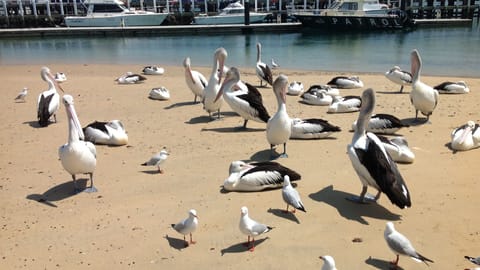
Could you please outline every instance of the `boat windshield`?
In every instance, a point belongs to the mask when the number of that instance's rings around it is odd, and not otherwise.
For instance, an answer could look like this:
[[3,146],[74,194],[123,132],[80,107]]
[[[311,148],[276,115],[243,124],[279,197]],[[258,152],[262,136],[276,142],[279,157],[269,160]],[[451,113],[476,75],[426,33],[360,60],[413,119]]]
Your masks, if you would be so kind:
[[358,3],[356,2],[344,2],[339,8],[338,6],[338,10],[348,10],[350,11],[354,10],[358,10]]
[[120,5],[112,4],[94,4],[93,11],[95,13],[120,13],[127,9],[126,8],[126,7]]

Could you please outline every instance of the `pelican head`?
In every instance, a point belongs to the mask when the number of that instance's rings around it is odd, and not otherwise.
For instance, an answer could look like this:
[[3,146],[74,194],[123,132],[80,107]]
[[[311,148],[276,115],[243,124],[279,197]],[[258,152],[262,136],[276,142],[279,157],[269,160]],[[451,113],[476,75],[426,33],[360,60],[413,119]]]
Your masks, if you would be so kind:
[[189,57],[186,57],[183,62],[184,69],[185,68],[186,68],[190,67],[191,63],[191,62]]
[[47,67],[45,66],[41,68],[41,70],[40,75],[41,73],[41,78],[48,83],[50,87],[52,87],[56,90],[57,88],[64,92],[63,88],[62,88],[54,77],[51,73],[50,69]]
[[67,116],[69,119],[70,130],[70,134],[69,141],[71,141],[75,139],[73,138],[77,138],[81,140],[84,140],[84,133],[76,113],[74,106],[74,101],[72,96],[67,94],[63,96],[63,102],[65,106],[67,112]]
[[240,74],[238,69],[234,67],[231,67],[227,72],[225,76],[224,82],[223,82],[217,95],[214,101],[215,102],[220,98],[225,91],[225,89],[231,88],[235,84],[240,80]]
[[237,173],[243,170],[253,168],[253,166],[246,163],[246,162],[239,160],[237,161],[233,161],[230,165],[229,170],[229,174],[236,173]]
[[226,50],[222,47],[221,47],[216,50],[214,55],[215,57],[215,61],[219,61],[218,62],[219,83],[220,83],[223,75],[224,65],[226,59],[228,55]]
[[286,103],[286,96],[288,85],[288,78],[286,75],[280,74],[274,82],[273,87],[274,92],[277,97],[277,99],[283,103]]
[[419,53],[418,50],[414,49],[411,53],[411,67],[412,81],[415,82],[419,80],[421,68],[422,66],[422,61]]

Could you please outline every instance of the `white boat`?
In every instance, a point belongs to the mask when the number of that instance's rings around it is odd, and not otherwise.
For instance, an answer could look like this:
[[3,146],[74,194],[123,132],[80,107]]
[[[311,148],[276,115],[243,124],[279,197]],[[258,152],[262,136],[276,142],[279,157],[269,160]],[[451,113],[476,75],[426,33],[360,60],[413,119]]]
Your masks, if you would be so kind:
[[[218,15],[210,16],[205,15],[207,14],[200,14],[199,16],[195,16],[192,24],[203,25],[233,24],[243,24],[245,21],[245,9],[243,5],[239,2],[230,3],[230,4],[222,10]],[[271,13],[265,13],[249,12],[249,23],[259,23],[263,22],[268,15],[271,15]]]
[[83,3],[87,7],[87,12],[85,16],[65,16],[65,23],[67,27],[117,27],[140,26],[160,26],[168,15],[167,13],[157,13],[139,10],[131,10],[126,7],[122,1],[118,0],[87,0]]

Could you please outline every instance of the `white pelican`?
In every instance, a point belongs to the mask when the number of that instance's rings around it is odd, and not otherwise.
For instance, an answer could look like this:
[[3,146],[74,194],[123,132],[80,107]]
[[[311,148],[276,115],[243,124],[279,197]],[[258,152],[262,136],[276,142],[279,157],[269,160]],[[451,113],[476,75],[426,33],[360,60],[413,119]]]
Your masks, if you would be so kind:
[[468,256],[464,256],[465,260],[466,259],[474,264],[479,265],[480,267],[480,257],[474,257]]
[[397,266],[399,259],[399,255],[410,257],[418,262],[424,262],[427,266],[429,262],[433,263],[433,261],[423,256],[417,252],[409,240],[402,234],[395,230],[394,226],[392,222],[387,222],[386,227],[384,233],[384,237],[389,247],[396,256],[396,260],[390,263]]
[[74,106],[73,97],[70,95],[64,95],[63,100],[67,114],[69,130],[68,142],[59,148],[59,155],[62,165],[67,172],[71,174],[76,192],[80,190],[76,185],[76,174],[87,174],[90,176],[91,186],[85,189],[86,192],[97,192],[96,188],[94,187],[93,174],[96,167],[96,148],[91,142],[83,141],[84,135],[78,118]]
[[392,160],[398,163],[413,163],[415,156],[409,147],[408,143],[404,137],[398,137],[389,138],[384,136],[378,135],[377,137],[379,138],[386,150],[389,154],[391,156]]
[[163,174],[164,172],[165,171],[160,168],[160,165],[164,163],[168,157],[169,154],[165,147],[160,151],[160,152],[151,157],[148,161],[141,164],[143,166],[155,166],[158,168],[158,172]]
[[[190,244],[194,244],[197,242],[192,240],[192,233],[195,231],[198,226],[198,218],[196,210],[192,209],[188,211],[188,217],[179,222],[175,224],[171,224],[171,227],[184,236],[184,240],[185,244],[186,247],[190,245]],[[190,242],[186,241],[186,236],[188,233],[190,237]]]
[[28,88],[26,87],[24,87],[18,94],[15,98],[14,100],[17,101],[25,102],[25,99],[28,93]]
[[252,121],[267,123],[270,117],[266,109],[263,105],[262,97],[259,91],[253,86],[247,83],[245,84],[239,84],[240,80],[240,74],[237,68],[232,67],[227,72],[223,83],[217,95],[216,100],[220,98],[223,95],[224,100],[229,104],[232,109],[244,119],[243,129],[246,129],[248,120],[254,120]]
[[60,97],[57,91],[56,86],[63,92],[63,90],[53,77],[48,67],[41,67],[41,75],[42,79],[48,83],[48,90],[44,91],[39,95],[38,100],[38,108],[37,113],[38,123],[43,127],[48,126],[50,122],[50,118],[53,116],[55,122],[57,122],[56,118],[56,114],[59,108],[60,102]]
[[420,81],[420,74],[422,66],[422,63],[419,52],[415,49],[411,53],[411,72],[413,77],[412,80],[412,90],[410,93],[410,100],[414,107],[416,112],[415,116],[415,120],[417,120],[419,111],[427,117],[426,122],[428,122],[430,116],[433,112],[438,102],[439,95],[438,91]]
[[144,76],[139,74],[135,74],[131,72],[127,72],[127,73],[115,79],[119,84],[131,84],[140,83],[144,82],[147,78]]
[[286,94],[288,82],[287,76],[280,74],[273,84],[273,90],[276,97],[277,98],[278,108],[277,112],[268,120],[266,132],[267,139],[270,145],[271,153],[271,157],[274,158],[274,148],[276,145],[283,144],[284,147],[283,152],[279,157],[287,157],[286,148],[286,144],[290,137],[291,133],[291,120],[287,113],[286,104]]
[[338,88],[335,88],[328,85],[314,84],[313,86],[312,84],[306,92],[313,92],[311,93],[319,92],[323,92],[332,97],[339,96],[340,96],[340,92]]
[[212,118],[212,113],[217,111],[217,118],[220,119],[220,109],[223,102],[223,98],[216,99],[218,93],[220,89],[220,84],[221,80],[224,70],[224,63],[227,56],[227,51],[221,47],[216,50],[214,54],[213,61],[213,65],[210,77],[207,85],[204,90],[203,102],[204,108],[209,114],[210,118]]
[[302,102],[310,105],[325,106],[329,106],[333,102],[333,98],[332,96],[327,94],[325,90],[317,90],[313,91],[310,91],[306,92],[301,95],[301,100]]
[[164,68],[156,66],[147,66],[143,68],[142,72],[146,75],[163,75],[165,71]]
[[290,139],[318,139],[325,138],[331,135],[332,133],[341,131],[340,127],[332,125],[325,120],[318,118],[309,118],[307,119],[293,118],[291,127],[292,131],[291,132]]
[[161,100],[166,100],[170,99],[170,94],[169,90],[162,86],[163,87],[154,88],[153,87],[149,93],[149,97],[150,99]]
[[332,78],[327,84],[327,85],[334,86],[338,88],[345,89],[361,88],[365,85],[363,83],[358,76],[339,76]]
[[447,81],[433,87],[436,90],[441,94],[462,94],[469,93],[470,91],[465,81],[451,82]]
[[298,192],[291,184],[290,179],[288,175],[285,175],[284,178],[282,192],[282,197],[284,201],[287,205],[285,213],[286,212],[288,212],[288,209],[290,205],[294,208],[293,211],[294,214],[296,209],[297,209],[301,211],[306,212],[305,208]]
[[294,81],[289,84],[287,93],[288,95],[292,95],[297,96],[303,93],[304,91],[304,87],[302,83],[300,82]]
[[399,66],[395,66],[385,73],[385,76],[391,81],[399,85],[401,85],[401,87],[399,91],[400,93],[403,92],[403,89],[405,85],[411,85],[412,83],[412,76],[410,72],[402,70]]
[[233,161],[229,168],[229,177],[224,181],[223,188],[228,191],[259,191],[267,189],[278,188],[282,187],[285,175],[288,175],[293,182],[301,179],[301,176],[295,171],[283,166],[276,162],[257,162],[247,163],[243,161]]
[[480,125],[472,121],[468,121],[467,123],[459,127],[454,129],[451,134],[451,145],[450,145],[453,150],[460,151],[464,151],[469,150],[480,147],[480,128],[479,130]]
[[54,77],[57,82],[60,83],[67,81],[67,78],[65,73],[61,72],[57,72]]
[[273,85],[273,78],[272,73],[270,67],[261,60],[261,44],[257,42],[257,53],[256,70],[256,74],[257,76],[260,80],[260,87],[264,86],[263,85],[263,81],[271,85]]
[[108,122],[100,122],[96,121],[91,123],[82,129],[85,136],[85,140],[91,142],[95,144],[101,144],[115,146],[126,145],[128,142],[128,136],[122,123],[120,120],[112,120]]
[[321,270],[337,270],[337,269],[335,265],[335,261],[334,261],[333,257],[332,257],[328,255],[326,255],[318,257],[324,261],[324,263]]
[[[250,218],[248,214],[248,208],[244,206],[242,207],[241,208],[241,216],[239,224],[239,228],[242,233],[248,236],[248,240],[247,241],[246,246],[249,247],[249,251],[253,252],[255,248],[255,237],[268,232],[273,229],[273,227],[260,223]],[[252,238],[251,242],[250,240],[250,238]],[[250,248],[250,243],[251,243],[251,247]]]
[[359,111],[362,104],[362,100],[361,97],[357,96],[348,96],[340,97],[342,96],[337,96],[333,98],[333,101],[330,105],[327,111],[327,113],[341,113],[354,112]]
[[[365,131],[380,134],[395,134],[399,129],[406,127],[410,125],[402,123],[400,119],[390,114],[375,114],[371,116],[371,117],[368,123],[367,130]],[[356,127],[356,121],[354,121],[352,125],[352,130],[355,131]]]
[[350,199],[361,203],[365,201],[368,186],[375,188],[379,191],[373,200],[377,201],[383,191],[386,194],[392,203],[402,209],[411,206],[410,194],[404,181],[395,163],[387,152],[384,146],[376,135],[372,133],[366,133],[367,125],[375,105],[375,94],[372,89],[368,89],[363,92],[362,97],[363,103],[357,121],[357,128],[353,136],[351,144],[348,145],[347,149],[350,160],[363,186],[360,196],[355,198]]
[[187,85],[194,95],[194,102],[198,101],[197,100],[197,97],[200,97],[200,101],[203,97],[204,90],[208,83],[207,79],[204,76],[204,75],[197,71],[191,69],[191,62],[189,57],[186,57],[183,62],[183,65],[185,69],[185,80]]

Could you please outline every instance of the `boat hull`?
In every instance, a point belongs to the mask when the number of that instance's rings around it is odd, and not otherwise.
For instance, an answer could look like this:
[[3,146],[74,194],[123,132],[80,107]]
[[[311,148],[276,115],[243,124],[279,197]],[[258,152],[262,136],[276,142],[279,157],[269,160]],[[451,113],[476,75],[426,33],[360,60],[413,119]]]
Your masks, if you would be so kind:
[[[230,24],[243,24],[245,23],[245,19],[244,15],[237,15],[233,16],[195,16],[193,24],[202,25],[209,25]],[[249,18],[249,22],[253,24],[256,23],[262,23],[269,14],[250,14]]]
[[79,17],[75,16],[71,16],[65,17],[65,23],[67,27],[102,27],[143,26],[157,26],[161,25],[166,18],[168,14],[164,13],[148,13],[144,14],[124,14],[105,16],[98,16],[94,15]]

